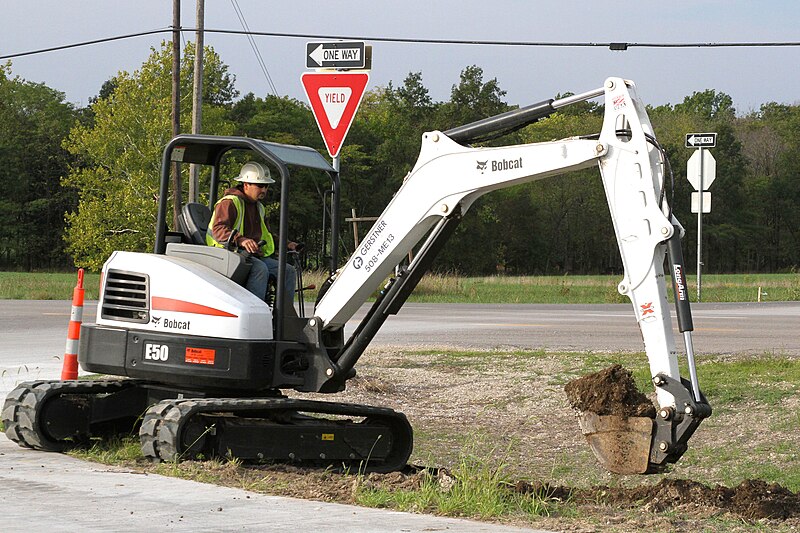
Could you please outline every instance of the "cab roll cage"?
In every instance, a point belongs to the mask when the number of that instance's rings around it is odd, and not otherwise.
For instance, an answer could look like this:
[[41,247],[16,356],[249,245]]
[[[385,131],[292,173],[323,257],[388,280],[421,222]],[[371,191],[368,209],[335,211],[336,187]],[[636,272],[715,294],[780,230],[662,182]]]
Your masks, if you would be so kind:
[[[166,146],[163,154],[158,201],[158,209],[154,253],[163,255],[166,251],[167,237],[167,216],[171,163],[192,163],[211,167],[211,176],[208,208],[212,211],[217,201],[217,193],[220,181],[220,166],[224,155],[231,150],[249,150],[273,165],[278,169],[280,180],[280,199],[278,257],[279,261],[275,310],[278,322],[276,329],[282,331],[286,261],[288,237],[290,166],[295,166],[319,170],[327,173],[331,181],[330,195],[331,199],[331,244],[329,264],[329,272],[334,273],[338,263],[340,183],[339,174],[321,154],[312,148],[268,142],[246,137],[195,135],[184,134],[174,137]],[[323,209],[323,218],[328,210]]]

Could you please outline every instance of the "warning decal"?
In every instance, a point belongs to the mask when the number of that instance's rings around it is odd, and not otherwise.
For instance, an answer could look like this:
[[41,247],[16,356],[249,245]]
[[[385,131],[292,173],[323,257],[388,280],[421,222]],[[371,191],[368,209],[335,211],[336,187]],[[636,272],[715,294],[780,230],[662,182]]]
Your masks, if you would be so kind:
[[185,353],[185,362],[188,363],[195,364],[214,365],[216,351],[213,349],[187,347]]

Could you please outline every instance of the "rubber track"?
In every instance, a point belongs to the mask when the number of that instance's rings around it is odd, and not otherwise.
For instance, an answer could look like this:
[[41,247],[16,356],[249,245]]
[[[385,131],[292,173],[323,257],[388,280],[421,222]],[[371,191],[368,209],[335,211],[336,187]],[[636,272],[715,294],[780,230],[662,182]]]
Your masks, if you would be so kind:
[[393,427],[397,437],[396,444],[406,449],[393,451],[389,463],[384,464],[380,471],[390,471],[402,468],[410,455],[413,438],[411,428],[404,415],[391,409],[361,405],[286,398],[237,399],[226,398],[215,398],[211,399],[178,399],[164,400],[151,406],[145,414],[140,430],[140,436],[143,454],[152,461],[176,462],[181,460],[186,452],[181,444],[182,429],[192,417],[199,414],[235,413],[239,411],[256,412],[263,415],[271,411],[289,411],[335,415],[366,417],[383,420]]
[[42,408],[49,399],[58,395],[69,394],[93,395],[113,393],[135,385],[137,382],[133,380],[114,380],[80,381],[34,381],[21,383],[7,395],[2,411],[2,419],[7,437],[21,446],[39,450],[60,452],[73,445],[73,441],[52,439],[46,432],[46,421],[42,420],[40,415]]

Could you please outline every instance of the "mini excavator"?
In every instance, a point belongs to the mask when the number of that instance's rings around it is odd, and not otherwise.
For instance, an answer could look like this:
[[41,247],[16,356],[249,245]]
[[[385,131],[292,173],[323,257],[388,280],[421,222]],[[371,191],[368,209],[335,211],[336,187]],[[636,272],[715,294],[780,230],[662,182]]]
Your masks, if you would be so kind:
[[[320,153],[310,148],[237,137],[179,135],[164,148],[153,253],[115,251],[104,264],[96,321],[81,326],[78,360],[84,371],[100,374],[100,379],[63,381],[38,380],[19,384],[7,397],[1,414],[7,436],[22,446],[53,452],[138,428],[144,455],[157,462],[215,456],[234,457],[249,461],[276,461],[387,472],[404,468],[413,448],[412,428],[404,414],[387,408],[286,397],[282,390],[330,394],[344,390],[359,359],[387,317],[397,313],[474,201],[489,191],[586,168],[599,167],[625,272],[617,290],[630,299],[643,339],[659,406],[655,419],[586,416],[580,422],[597,457],[606,468],[623,473],[655,472],[678,460],[687,448],[687,441],[712,410],[698,386],[692,342],[692,326],[680,242],[683,230],[665,199],[669,165],[632,82],[609,77],[602,88],[563,98],[548,100],[444,131],[424,132],[418,160],[356,251],[338,268],[340,183],[338,173]],[[243,288],[251,259],[234,250],[205,246],[205,231],[220,188],[220,168],[227,155],[239,150],[277,170],[280,198],[276,294],[271,305]],[[326,237],[330,235],[329,274],[309,317],[294,309],[294,295],[284,294],[286,270],[291,173],[298,168],[328,176]],[[472,146],[546,118],[564,107],[599,97],[604,99],[605,118],[600,133],[548,142],[498,147]],[[210,166],[209,204],[189,203],[180,207],[179,227],[168,229],[169,170],[174,162]],[[690,379],[680,375],[665,282],[665,258],[674,284],[679,331],[683,332]],[[377,290],[380,294],[348,337],[345,324]],[[416,245],[416,256],[406,267],[396,268]]]

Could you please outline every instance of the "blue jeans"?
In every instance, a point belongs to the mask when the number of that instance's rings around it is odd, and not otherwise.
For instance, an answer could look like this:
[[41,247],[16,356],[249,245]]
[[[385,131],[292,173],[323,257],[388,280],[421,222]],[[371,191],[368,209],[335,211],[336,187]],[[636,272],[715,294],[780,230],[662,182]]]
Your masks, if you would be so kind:
[[[273,275],[277,281],[279,264],[276,259],[269,257],[259,257],[253,256],[252,266],[245,287],[249,291],[264,301],[268,285],[269,276]],[[293,302],[296,285],[296,272],[294,267],[287,263],[285,269],[285,288],[287,301]]]

